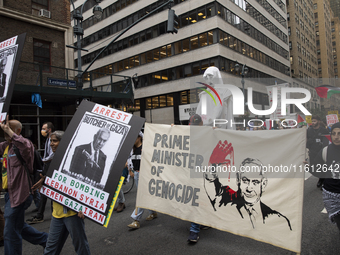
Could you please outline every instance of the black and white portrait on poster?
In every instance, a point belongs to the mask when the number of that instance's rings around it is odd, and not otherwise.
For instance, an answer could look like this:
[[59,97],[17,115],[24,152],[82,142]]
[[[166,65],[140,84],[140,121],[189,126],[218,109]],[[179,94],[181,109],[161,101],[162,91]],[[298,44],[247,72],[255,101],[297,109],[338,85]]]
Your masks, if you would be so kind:
[[86,113],[79,124],[78,128],[71,141],[61,165],[61,171],[70,175],[90,185],[102,190],[106,183],[110,171],[111,165],[115,160],[120,149],[130,129],[130,126],[123,123],[120,123],[109,118],[90,113]]
[[1,114],[0,119],[1,120],[5,119],[8,111],[11,99],[18,67],[19,65],[21,54],[23,47],[25,37],[25,33],[21,35],[17,36],[8,39],[4,41],[0,42],[0,110]]
[[114,194],[122,182],[121,177],[123,169],[135,141],[144,123],[144,119],[125,112],[124,112],[88,101],[83,100],[73,117],[60,143],[48,170],[46,176],[45,182],[40,192],[53,200],[70,209],[77,212],[82,211],[86,217],[106,227],[108,224],[115,200]]

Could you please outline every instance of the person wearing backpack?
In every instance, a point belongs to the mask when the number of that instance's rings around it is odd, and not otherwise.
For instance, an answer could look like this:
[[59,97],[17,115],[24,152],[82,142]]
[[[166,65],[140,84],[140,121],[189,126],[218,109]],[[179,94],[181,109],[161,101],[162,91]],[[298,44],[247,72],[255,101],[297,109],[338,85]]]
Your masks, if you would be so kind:
[[[5,198],[5,211],[4,215],[5,219],[4,238],[5,254],[12,254],[10,255],[22,254],[22,239],[36,245],[46,246],[48,234],[44,232],[41,232],[30,226],[24,221],[25,211],[32,201],[31,188],[32,182],[30,176],[33,171],[33,166],[34,148],[32,143],[27,139],[20,135],[22,128],[22,124],[16,120],[9,120],[7,115],[6,121],[3,121],[0,126],[4,133],[6,141],[0,143],[0,153],[2,156],[2,189],[6,191]],[[14,146],[17,148],[25,164],[23,165],[14,150]]]
[[322,188],[323,192],[323,201],[326,209],[328,213],[329,218],[332,223],[336,224],[340,232],[340,121],[332,126],[331,131],[331,137],[332,143],[326,147],[319,151],[316,157],[314,167],[309,168],[311,174],[320,178],[325,178]]

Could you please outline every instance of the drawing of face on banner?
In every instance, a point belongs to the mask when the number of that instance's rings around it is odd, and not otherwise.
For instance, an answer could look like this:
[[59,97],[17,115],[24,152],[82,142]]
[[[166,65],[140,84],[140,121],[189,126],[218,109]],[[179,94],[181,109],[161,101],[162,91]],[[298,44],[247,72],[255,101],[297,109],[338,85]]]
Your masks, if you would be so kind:
[[79,180],[97,188],[103,190],[106,184],[107,179],[109,175],[111,166],[116,159],[117,155],[130,129],[129,125],[87,112],[83,117],[67,149],[67,153],[66,153],[59,170]]

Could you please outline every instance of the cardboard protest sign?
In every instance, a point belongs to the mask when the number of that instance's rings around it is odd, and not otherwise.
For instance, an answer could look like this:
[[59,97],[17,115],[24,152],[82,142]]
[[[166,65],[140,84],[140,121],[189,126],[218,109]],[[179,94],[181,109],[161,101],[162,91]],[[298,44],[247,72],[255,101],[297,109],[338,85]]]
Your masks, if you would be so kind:
[[140,130],[144,123],[144,119],[121,111],[84,100],[79,107],[71,121],[60,143],[49,168],[45,182],[41,192],[55,201],[75,211],[82,211],[85,216],[102,225],[107,226],[107,218],[109,218],[110,206],[113,207],[112,202],[117,187],[120,182],[120,178],[125,164]]
[[20,60],[25,40],[26,34],[20,34],[22,35],[15,36],[4,41],[0,42],[0,114],[1,112],[0,118],[0,122],[6,119],[7,112],[8,112],[12,96]]
[[331,114],[326,116],[327,122],[327,126],[332,125],[330,124],[335,124],[335,123],[339,122],[338,119],[338,115],[336,114]]
[[300,129],[245,132],[196,126],[174,126],[150,124],[146,123],[145,128],[142,155],[136,206],[164,213],[182,219],[272,244],[298,253],[301,248],[302,216],[304,173],[304,167],[302,163],[305,157],[306,129]]

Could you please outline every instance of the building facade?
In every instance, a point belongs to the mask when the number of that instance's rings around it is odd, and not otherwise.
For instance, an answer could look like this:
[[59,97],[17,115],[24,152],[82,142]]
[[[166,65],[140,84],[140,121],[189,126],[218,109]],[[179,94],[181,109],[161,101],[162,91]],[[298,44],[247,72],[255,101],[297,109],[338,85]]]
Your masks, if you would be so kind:
[[295,0],[293,1],[289,1],[287,7],[288,27],[289,39],[291,74],[294,81],[292,82],[298,87],[302,87],[307,89],[311,92],[312,98],[306,105],[307,109],[320,108],[320,100],[315,91],[315,86],[317,86],[318,71],[316,41],[313,6],[313,0]]
[[[42,86],[46,86],[48,78],[59,79],[64,79],[68,75],[66,70],[73,67],[73,56],[71,51],[65,49],[65,44],[72,44],[72,28],[70,25],[70,9],[69,2],[65,0],[60,1],[38,0],[20,0],[18,1],[0,0],[0,18],[1,30],[0,41],[2,41],[20,34],[26,33],[26,37],[18,71],[9,113],[10,118],[16,118],[24,124],[23,135],[31,139],[36,144],[38,148],[41,148],[40,133],[41,124],[46,121],[52,121],[58,129],[65,129],[75,110],[75,107],[68,108],[59,100],[53,100],[53,93],[46,94],[44,95],[43,91],[39,92]],[[31,103],[31,95],[34,90],[42,96],[43,109]],[[71,80],[73,74],[69,73]]]
[[[259,109],[267,109],[269,105],[266,86],[282,82],[290,82],[290,71],[289,48],[286,4],[280,0],[273,1],[261,0],[256,1],[232,0],[207,1],[203,0],[175,0],[172,8],[179,17],[179,28],[177,34],[167,34],[167,28],[168,8],[166,7],[134,26],[109,46],[92,66],[87,76],[93,79],[92,84],[98,90],[103,90],[102,84],[108,84],[111,74],[131,76],[135,75],[139,80],[135,90],[135,98],[134,105],[125,107],[134,107],[135,113],[145,118],[149,122],[169,124],[174,123],[185,123],[189,117],[183,113],[195,111],[191,106],[198,102],[198,91],[192,90],[190,86],[193,78],[202,76],[206,68],[213,66],[218,67],[224,79],[236,79],[235,85],[241,87],[240,72],[235,71],[235,64],[246,65],[249,69],[244,88],[251,86],[254,90],[253,99],[255,106]],[[103,48],[118,34],[124,29],[162,4],[167,1],[141,0],[119,0],[113,3],[109,1],[104,1],[99,5],[104,9],[104,14],[100,20],[95,20],[90,12],[85,10],[90,9],[90,5],[84,9],[84,18],[83,24],[85,33],[81,46],[90,50],[82,54],[83,70]],[[84,2],[79,0],[74,3],[78,9]]]

